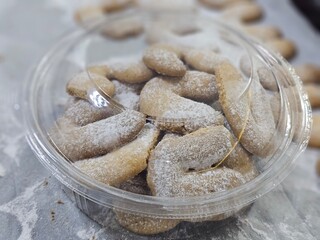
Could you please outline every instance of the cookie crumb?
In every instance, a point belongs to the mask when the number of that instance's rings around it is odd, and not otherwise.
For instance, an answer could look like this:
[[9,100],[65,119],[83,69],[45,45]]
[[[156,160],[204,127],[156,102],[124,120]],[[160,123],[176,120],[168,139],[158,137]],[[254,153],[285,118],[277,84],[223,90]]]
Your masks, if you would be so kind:
[[316,171],[319,177],[320,175],[320,157],[317,161],[316,166]]
[[48,181],[46,177],[45,180],[43,182],[43,186],[46,186],[44,187],[48,186]]
[[62,205],[65,203],[61,200],[59,200],[55,203]]
[[55,213],[52,209],[50,213],[51,216],[51,220],[52,222],[55,221]]

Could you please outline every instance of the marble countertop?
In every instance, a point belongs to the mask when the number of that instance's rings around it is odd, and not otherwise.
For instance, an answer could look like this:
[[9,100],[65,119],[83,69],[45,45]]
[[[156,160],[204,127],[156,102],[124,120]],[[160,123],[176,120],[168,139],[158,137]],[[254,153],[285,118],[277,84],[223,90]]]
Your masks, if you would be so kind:
[[[42,239],[133,239],[129,233],[125,233],[115,238],[109,234],[116,226],[104,228],[88,218],[75,205],[63,192],[59,183],[38,161],[28,145],[24,136],[25,132],[21,119],[21,86],[30,70],[51,45],[72,28],[76,27],[72,17],[75,5],[80,0],[30,0],[26,1],[18,0],[7,0],[0,3],[0,178],[0,239]],[[320,179],[315,172],[315,162],[320,156],[320,150],[308,149],[300,157],[294,170],[281,185],[255,202],[246,216],[240,216],[231,224],[218,228],[205,238],[208,239],[319,239],[320,233]],[[314,31],[307,21],[291,6],[289,0],[258,0],[266,12],[263,22],[279,26],[286,37],[294,40],[298,47],[299,51],[293,63],[311,62],[320,64],[320,34]],[[145,236],[138,239],[147,239]]]

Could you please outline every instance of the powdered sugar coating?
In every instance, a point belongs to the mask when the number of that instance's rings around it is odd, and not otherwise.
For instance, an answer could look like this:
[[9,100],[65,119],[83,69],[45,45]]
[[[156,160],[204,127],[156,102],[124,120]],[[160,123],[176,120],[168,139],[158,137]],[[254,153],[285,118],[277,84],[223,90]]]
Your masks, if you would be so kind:
[[149,159],[147,180],[153,195],[170,197],[177,196],[196,196],[211,193],[209,192],[222,191],[237,186],[245,182],[243,176],[239,173],[233,170],[225,168],[219,168],[202,172],[190,172],[189,169],[193,169],[197,170],[210,168],[210,166],[218,162],[224,158],[230,150],[232,146],[231,141],[231,135],[229,131],[221,125],[216,127],[209,127],[200,129],[190,134],[180,137],[169,137],[163,140],[156,146]]
[[159,134],[159,130],[157,130],[154,126],[150,124],[146,124],[136,139],[122,147],[119,148],[103,156],[95,158],[88,159],[76,162],[75,165],[77,167],[82,171],[94,179],[100,182],[110,185],[114,186],[118,186],[128,180],[132,178],[144,170],[147,166],[147,161],[149,154],[155,143]]
[[63,116],[63,117],[58,120],[60,122],[69,120],[73,124],[79,126],[83,126],[88,124],[108,117],[112,115],[112,111],[108,108],[98,108],[94,106],[87,101],[80,99],[76,99],[72,98],[68,102],[66,110]]
[[269,102],[272,112],[275,123],[275,125],[277,125],[280,119],[281,103],[281,98],[279,93],[278,92],[270,91],[266,91],[266,96]]
[[214,75],[203,72],[195,71],[187,71],[179,83],[181,88],[180,93],[181,91],[181,96],[192,99],[198,101],[211,102],[218,99],[218,90],[217,90],[215,77]]
[[140,111],[151,116],[157,117],[157,121],[156,123],[160,128],[171,131],[180,133],[191,132],[202,127],[213,125],[223,125],[223,117],[221,113],[216,111],[208,105],[190,100],[182,97],[177,94],[182,92],[181,88],[180,79],[174,79],[168,80],[161,78],[154,78],[147,83],[141,91],[140,100]]
[[144,125],[145,121],[144,115],[138,112],[131,110],[127,110],[119,114],[81,127],[61,128],[57,125],[51,132],[50,136],[51,140],[59,151],[69,160],[74,161],[97,156],[107,153],[118,147],[131,141],[140,131]]
[[139,110],[139,94],[143,85],[139,84],[130,84],[122,83],[116,80],[113,80],[112,83],[114,84],[115,88],[115,94],[113,98],[115,100],[119,103],[127,108],[135,110]]
[[241,28],[246,33],[263,41],[267,41],[267,40],[280,38],[282,34],[280,29],[279,28],[275,26],[265,25],[242,25]]
[[224,63],[218,66],[216,77],[217,75],[217,81],[219,92],[219,100],[226,117],[231,126],[231,127],[237,138],[241,135],[240,142],[249,152],[258,156],[265,156],[269,154],[273,147],[272,138],[275,130],[275,126],[271,108],[269,104],[266,104],[268,101],[265,91],[258,81],[253,80],[251,85],[247,92],[245,92],[241,97],[240,95],[245,89],[247,83],[244,82],[241,75],[235,67],[229,63]]
[[184,54],[184,58],[185,62],[193,68],[200,71],[206,72],[211,74],[215,74],[215,69],[221,62],[225,61],[225,58],[211,50],[205,49],[188,49]]
[[225,125],[227,129],[231,132],[232,136],[232,144],[234,148],[230,154],[227,159],[226,159],[222,162],[222,166],[225,166],[231,169],[235,170],[239,172],[243,175],[246,182],[247,182],[253,179],[258,175],[258,171],[257,169],[254,161],[251,154],[247,152],[237,140],[237,139],[232,132],[231,128],[228,122],[226,121],[225,120]]
[[112,78],[119,80],[119,81],[131,84],[140,83],[150,80],[154,75],[153,71],[148,68],[142,61],[143,60],[136,59],[138,60],[131,60],[115,62],[111,62],[108,66],[111,70],[112,76]]
[[82,72],[72,77],[74,78],[70,79],[67,85],[67,92],[72,96],[84,99],[87,99],[88,94],[90,90],[99,88],[100,89],[109,96],[113,96],[115,91],[114,86],[110,80],[98,74],[91,72]]
[[184,75],[186,71],[186,67],[182,61],[179,58],[175,51],[172,51],[167,48],[163,48],[158,46],[150,46],[145,52],[143,58],[143,60],[147,67],[156,71],[157,73],[168,76],[182,76]]
[[178,44],[174,42],[159,42],[152,45],[153,48],[157,48],[167,50],[176,54],[176,55],[180,60],[183,56],[183,53],[185,49],[185,47],[180,44]]
[[215,126],[223,124],[223,117],[221,113],[215,110],[206,104],[200,103],[181,97],[177,95],[174,95],[170,98],[171,102],[167,107],[165,112],[161,116],[156,123],[161,129],[182,133],[192,132],[200,128],[212,125]]
[[112,21],[108,24],[106,25],[102,31],[102,33],[106,35],[107,37],[118,40],[136,36],[140,34],[144,31],[144,26],[141,18],[140,18],[136,16],[134,17],[130,17],[122,19],[118,19],[117,21]]
[[261,85],[266,89],[269,90],[276,92],[278,91],[277,81],[276,80],[273,75],[271,71],[266,68],[262,67],[260,67],[257,71]]
[[177,226],[181,221],[182,220],[170,219],[165,219],[148,217],[129,213],[120,211],[115,211],[116,217],[119,224],[127,229],[128,229],[133,232],[138,234],[149,235],[161,233],[169,230]]
[[239,65],[240,69],[245,76],[249,77],[251,74],[252,69],[251,67],[251,63],[249,58],[248,55],[243,55],[240,59]]
[[280,38],[278,39],[273,39],[266,41],[266,43],[265,45],[272,50],[276,52],[280,53],[280,55],[287,59],[290,59],[295,55],[297,51],[296,46],[294,42],[288,39],[284,38]]
[[[150,234],[155,234],[170,230],[176,226],[181,220],[166,219],[152,218],[140,215],[135,214],[131,214],[114,209],[116,216],[117,220],[119,224],[128,229],[136,233],[141,234],[149,235]],[[132,192],[139,194],[146,195],[151,195],[151,192],[146,181],[146,177],[144,173],[142,173],[125,182],[119,186],[119,188],[127,191]]]

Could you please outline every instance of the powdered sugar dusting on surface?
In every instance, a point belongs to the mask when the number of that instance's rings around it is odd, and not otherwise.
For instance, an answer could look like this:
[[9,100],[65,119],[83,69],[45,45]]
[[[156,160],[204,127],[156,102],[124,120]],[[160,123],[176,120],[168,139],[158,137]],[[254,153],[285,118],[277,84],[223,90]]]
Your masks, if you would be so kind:
[[118,71],[120,72],[128,69],[140,63],[142,59],[140,55],[132,55],[132,56],[120,58],[114,58],[108,61],[107,64],[110,68],[116,71]]
[[230,169],[222,168],[201,172],[188,172],[189,168],[196,169],[205,169],[224,158],[231,147],[228,130],[223,127],[207,127],[199,130],[191,134],[176,138],[167,138],[158,144],[149,160],[148,174],[148,178],[154,187],[153,190],[157,196],[193,196],[205,194],[212,192],[225,190],[230,187],[234,187],[245,182],[243,176],[239,173]]
[[77,124],[75,125],[83,126],[90,123],[100,120],[112,115],[112,110],[106,107],[107,108],[98,108],[86,101],[81,99],[76,99],[72,98],[68,101],[66,110],[63,117],[65,120],[65,118],[72,121],[71,122]]
[[194,68],[200,71],[202,71],[210,73],[215,73],[215,70],[218,65],[223,61],[225,61],[225,57],[222,56],[214,52],[207,49],[203,50],[197,49],[192,49],[185,53],[185,61]]
[[139,95],[140,89],[138,89],[142,86],[136,84],[134,85],[133,85],[122,83],[116,80],[112,81],[115,86],[116,91],[115,92],[115,96],[112,98],[115,100],[119,103],[127,108],[135,110],[139,110]]
[[111,150],[117,146],[121,145],[134,138],[144,125],[145,121],[143,114],[132,110],[127,110],[119,114],[87,125],[79,128],[63,129],[57,132],[52,131],[52,138],[55,143],[61,152],[67,156],[70,160],[77,160],[85,158],[92,157],[102,154],[104,154]]
[[175,52],[160,48],[151,46],[150,48],[146,50],[143,59],[146,65],[161,74],[168,75],[170,76],[173,72],[175,74],[172,76],[175,76],[177,72],[179,76],[184,75],[180,73],[187,70],[186,69],[186,68],[182,61],[180,60]]
[[189,132],[193,131],[201,127],[212,125],[222,125],[224,120],[221,112],[216,111],[211,107],[209,105],[184,98],[175,93],[176,92],[180,93],[182,91],[178,81],[170,80],[166,81],[160,78],[154,78],[147,83],[141,92],[140,101],[140,110],[149,115],[154,116],[159,118],[157,125],[165,129],[169,130],[173,128],[184,128],[184,131]]
[[265,94],[259,82],[253,81],[248,91],[243,94],[245,95],[239,96],[243,91],[245,89],[246,85],[237,69],[229,63],[227,63],[222,66],[217,74],[217,79],[220,96],[220,102],[227,119],[236,136],[239,136],[245,126],[245,129],[240,140],[243,146],[250,152],[259,156],[263,156],[268,150],[269,144],[272,143],[271,139],[275,130],[275,126],[271,109],[270,104],[266,104]]
[[159,132],[154,126],[150,124],[146,124],[136,139],[122,147],[106,155],[97,158],[93,158],[80,161],[76,162],[75,166],[81,169],[85,173],[98,181],[105,183],[105,184],[116,185],[120,184],[119,181],[123,181],[124,178],[130,178],[134,177],[137,173],[137,169],[139,169],[138,173],[144,170],[146,167],[147,158],[158,136]]
[[39,186],[43,183],[38,183],[26,189],[24,193],[11,201],[0,206],[0,211],[8,213],[15,216],[21,225],[22,229],[20,236],[17,240],[27,240],[32,239],[32,231],[38,221],[37,208],[35,201],[30,199],[34,196]]
[[[91,81],[89,74],[88,73],[89,72],[84,71],[83,72],[76,74],[72,79],[71,77],[70,83],[72,83],[80,86],[78,87],[81,88],[81,85],[85,85],[92,82]],[[96,76],[96,74],[92,73],[90,73],[91,76]]]
[[[128,136],[132,134],[133,129],[135,129],[136,124],[142,121],[143,119],[142,115],[135,112],[129,111],[125,112],[108,119],[104,122],[99,122],[93,127],[89,127],[84,129],[83,136],[87,136],[91,139],[94,146],[98,146],[104,143],[112,145],[117,145],[117,143]],[[109,124],[104,124],[107,123]]]
[[180,82],[181,90],[183,96],[189,98],[196,100],[201,101],[211,102],[218,99],[218,93],[216,85],[215,76],[204,72],[194,71],[187,71],[186,73]]
[[176,119],[178,122],[183,122],[185,130],[190,132],[200,128],[212,125],[222,125],[224,120],[222,113],[215,110],[211,107],[205,104],[196,102],[182,97],[176,96],[176,101],[172,102],[171,103],[161,117],[165,119]]

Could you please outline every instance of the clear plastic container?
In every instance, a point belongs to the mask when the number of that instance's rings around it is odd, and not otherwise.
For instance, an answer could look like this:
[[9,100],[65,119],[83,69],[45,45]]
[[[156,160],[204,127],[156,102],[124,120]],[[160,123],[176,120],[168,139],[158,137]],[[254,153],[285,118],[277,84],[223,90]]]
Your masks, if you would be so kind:
[[[248,38],[224,24],[207,17],[187,14],[164,15],[159,13],[151,15],[133,11],[107,16],[104,20],[88,25],[86,31],[78,30],[71,33],[54,46],[43,58],[24,86],[25,102],[24,111],[25,121],[28,132],[27,137],[30,145],[40,161],[62,183],[67,194],[74,200],[78,207],[90,217],[105,226],[109,226],[110,234],[117,238],[123,236],[132,239],[141,237],[117,225],[115,214],[122,214],[126,218],[136,218],[145,222],[160,221],[177,226],[168,232],[163,233],[147,238],[182,239],[205,235],[214,230],[221,223],[213,222],[233,215],[246,207],[279,184],[290,172],[294,166],[294,162],[302,151],[306,148],[310,133],[311,117],[310,105],[299,78],[295,73],[293,69],[282,57],[267,50],[260,43]],[[140,35],[121,40],[115,40],[102,35],[106,28],[116,26],[118,21],[129,20],[133,18],[137,18],[142,21],[145,29],[150,28],[161,19],[174,23],[181,23],[185,26],[195,26],[195,33],[199,26],[206,26],[206,31],[210,32],[206,39],[199,36],[197,41],[190,37],[191,33],[181,33],[182,39],[180,43],[188,47],[200,47],[209,44],[218,52],[228,57],[230,61],[242,71],[242,76],[248,82],[236,98],[240,98],[249,92],[253,82],[259,79],[258,70],[263,68],[272,75],[272,79],[280,98],[278,103],[280,110],[277,121],[276,129],[270,142],[275,146],[267,157],[256,158],[259,175],[252,180],[238,187],[225,191],[200,196],[188,197],[160,197],[141,195],[129,192],[97,182],[76,168],[58,152],[54,146],[54,140],[48,138],[49,133],[57,118],[62,114],[64,105],[68,98],[65,88],[67,81],[76,73],[85,70],[88,66],[106,61],[107,59],[141,55],[144,49],[148,46],[147,42],[164,36],[154,29],[152,37],[144,32]],[[103,103],[105,108],[123,110],[122,106],[118,105],[103,94],[98,96]],[[247,67],[242,66],[243,57],[247,59]],[[170,119],[174,121],[181,121],[178,119]]]

